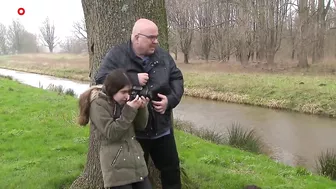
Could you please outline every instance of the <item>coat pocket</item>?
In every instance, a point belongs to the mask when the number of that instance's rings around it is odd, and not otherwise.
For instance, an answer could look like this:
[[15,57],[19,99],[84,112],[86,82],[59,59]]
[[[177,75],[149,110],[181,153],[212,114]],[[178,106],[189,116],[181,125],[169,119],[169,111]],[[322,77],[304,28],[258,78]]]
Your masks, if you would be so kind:
[[121,145],[117,152],[111,164],[113,167],[115,165],[117,160],[118,160],[121,153],[123,149],[123,148]]
[[157,126],[161,128],[157,128],[160,130],[160,129],[168,127],[168,125],[171,125],[171,112],[168,110],[163,114],[156,113]]

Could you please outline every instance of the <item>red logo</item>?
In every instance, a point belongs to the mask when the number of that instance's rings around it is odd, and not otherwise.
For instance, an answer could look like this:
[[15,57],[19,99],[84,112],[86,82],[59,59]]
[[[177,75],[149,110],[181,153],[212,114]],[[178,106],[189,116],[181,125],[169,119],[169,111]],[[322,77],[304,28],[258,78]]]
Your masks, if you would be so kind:
[[23,8],[19,8],[17,11],[20,16],[24,15],[25,13],[25,9]]

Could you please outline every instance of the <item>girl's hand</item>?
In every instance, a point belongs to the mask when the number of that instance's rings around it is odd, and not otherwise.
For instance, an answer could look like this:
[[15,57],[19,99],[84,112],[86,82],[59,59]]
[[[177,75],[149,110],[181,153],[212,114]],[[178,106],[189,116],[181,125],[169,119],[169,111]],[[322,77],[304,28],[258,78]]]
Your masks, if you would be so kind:
[[144,108],[147,107],[148,104],[150,100],[148,97],[146,98],[142,96],[141,95],[141,99],[140,97],[142,103],[140,107],[140,108]]
[[126,104],[135,109],[137,109],[142,105],[142,101],[139,97],[138,95],[137,95],[134,100],[126,102],[128,103]]

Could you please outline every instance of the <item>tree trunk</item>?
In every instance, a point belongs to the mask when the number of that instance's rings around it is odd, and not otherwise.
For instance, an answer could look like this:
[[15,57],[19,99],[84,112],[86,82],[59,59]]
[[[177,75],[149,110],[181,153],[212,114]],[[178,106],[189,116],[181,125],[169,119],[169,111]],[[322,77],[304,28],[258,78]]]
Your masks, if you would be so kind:
[[239,59],[242,65],[247,65],[248,63],[248,55],[247,40],[247,36],[248,26],[247,28],[248,17],[246,11],[246,2],[242,0],[240,5],[238,9],[238,13],[240,21],[238,24],[239,40]]
[[299,11],[300,29],[300,42],[299,57],[299,61],[298,66],[302,68],[304,68],[308,67],[307,50],[306,43],[307,39],[308,17],[308,11],[307,0],[300,0],[299,3]]
[[[159,28],[160,37],[159,38],[160,46],[168,50],[168,35],[166,13],[164,0],[130,0],[120,1],[116,0],[104,1],[100,1],[82,0],[82,4],[85,18],[85,23],[87,28],[87,32],[89,59],[91,85],[94,84],[94,77],[100,64],[102,59],[112,46],[125,42],[130,39],[130,36],[134,22],[139,18],[147,18],[156,22]],[[100,146],[100,142],[96,140],[90,127],[89,149],[87,155],[87,161],[82,174],[72,184],[71,189],[86,189],[103,188],[103,182],[98,153]],[[153,185],[160,186],[159,180],[160,181],[158,173],[152,174],[156,171],[151,160],[149,165],[150,175],[155,175],[149,178],[157,183]]]
[[184,63],[188,64],[189,62],[189,54],[188,53],[184,53]]
[[275,53],[270,51],[270,52],[267,53],[267,65],[270,66],[274,66]]
[[293,47],[291,55],[291,59],[294,60],[295,58],[295,49]]
[[325,9],[325,1],[323,0],[319,0],[318,7],[318,20],[317,18],[318,23],[317,42],[316,46],[316,50],[317,62],[323,61],[324,57],[324,51],[325,47],[324,42],[325,38],[326,26],[326,16],[328,11],[330,7],[331,0],[328,0],[328,2]]
[[264,36],[268,35],[266,33],[266,20],[267,16],[266,12],[266,5],[265,0],[260,0],[262,1],[256,1],[257,3],[256,9],[258,9],[259,15],[256,12],[256,15],[258,15],[258,25],[257,34],[258,38],[257,45],[257,61],[259,61],[261,62],[265,60],[267,38]]
[[274,2],[272,1],[270,1],[267,8],[268,8],[269,14],[269,19],[268,23],[269,23],[267,35],[267,56],[267,62],[268,66],[273,66],[274,62],[275,52],[276,43],[275,36],[276,38],[275,33],[277,32],[275,26],[275,19]]
[[315,0],[310,0],[311,11],[312,17],[312,21],[310,25],[312,33],[311,36],[311,42],[312,46],[311,53],[312,60],[311,62],[312,64],[316,63],[317,59],[317,44],[318,26],[319,16],[317,12],[316,14],[316,9]]
[[247,65],[248,63],[248,58],[247,53],[248,53],[246,41],[244,39],[245,34],[244,33],[240,40],[240,46],[239,59],[242,65]]
[[291,59],[294,60],[295,58],[295,38],[293,30],[293,14],[291,9],[290,11],[289,17],[290,21],[289,20],[290,24],[290,35],[291,49],[292,47],[291,52]]
[[212,31],[211,27],[213,16],[213,15],[209,13],[214,11],[213,7],[210,2],[203,3],[198,10],[198,16],[197,18],[199,22],[200,31],[201,39],[201,46],[202,54],[207,63],[208,62],[212,45],[212,41],[211,36]]

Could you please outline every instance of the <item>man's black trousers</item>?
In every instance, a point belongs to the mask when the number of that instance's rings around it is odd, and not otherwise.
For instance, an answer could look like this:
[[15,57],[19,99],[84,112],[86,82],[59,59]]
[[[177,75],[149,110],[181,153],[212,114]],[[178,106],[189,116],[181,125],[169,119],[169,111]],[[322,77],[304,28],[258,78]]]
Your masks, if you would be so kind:
[[161,172],[162,189],[181,189],[181,181],[179,159],[176,145],[173,130],[172,128],[170,134],[164,136],[156,139],[138,139],[138,140],[142,147],[145,153],[145,159],[148,166],[148,159],[150,155],[156,168]]

